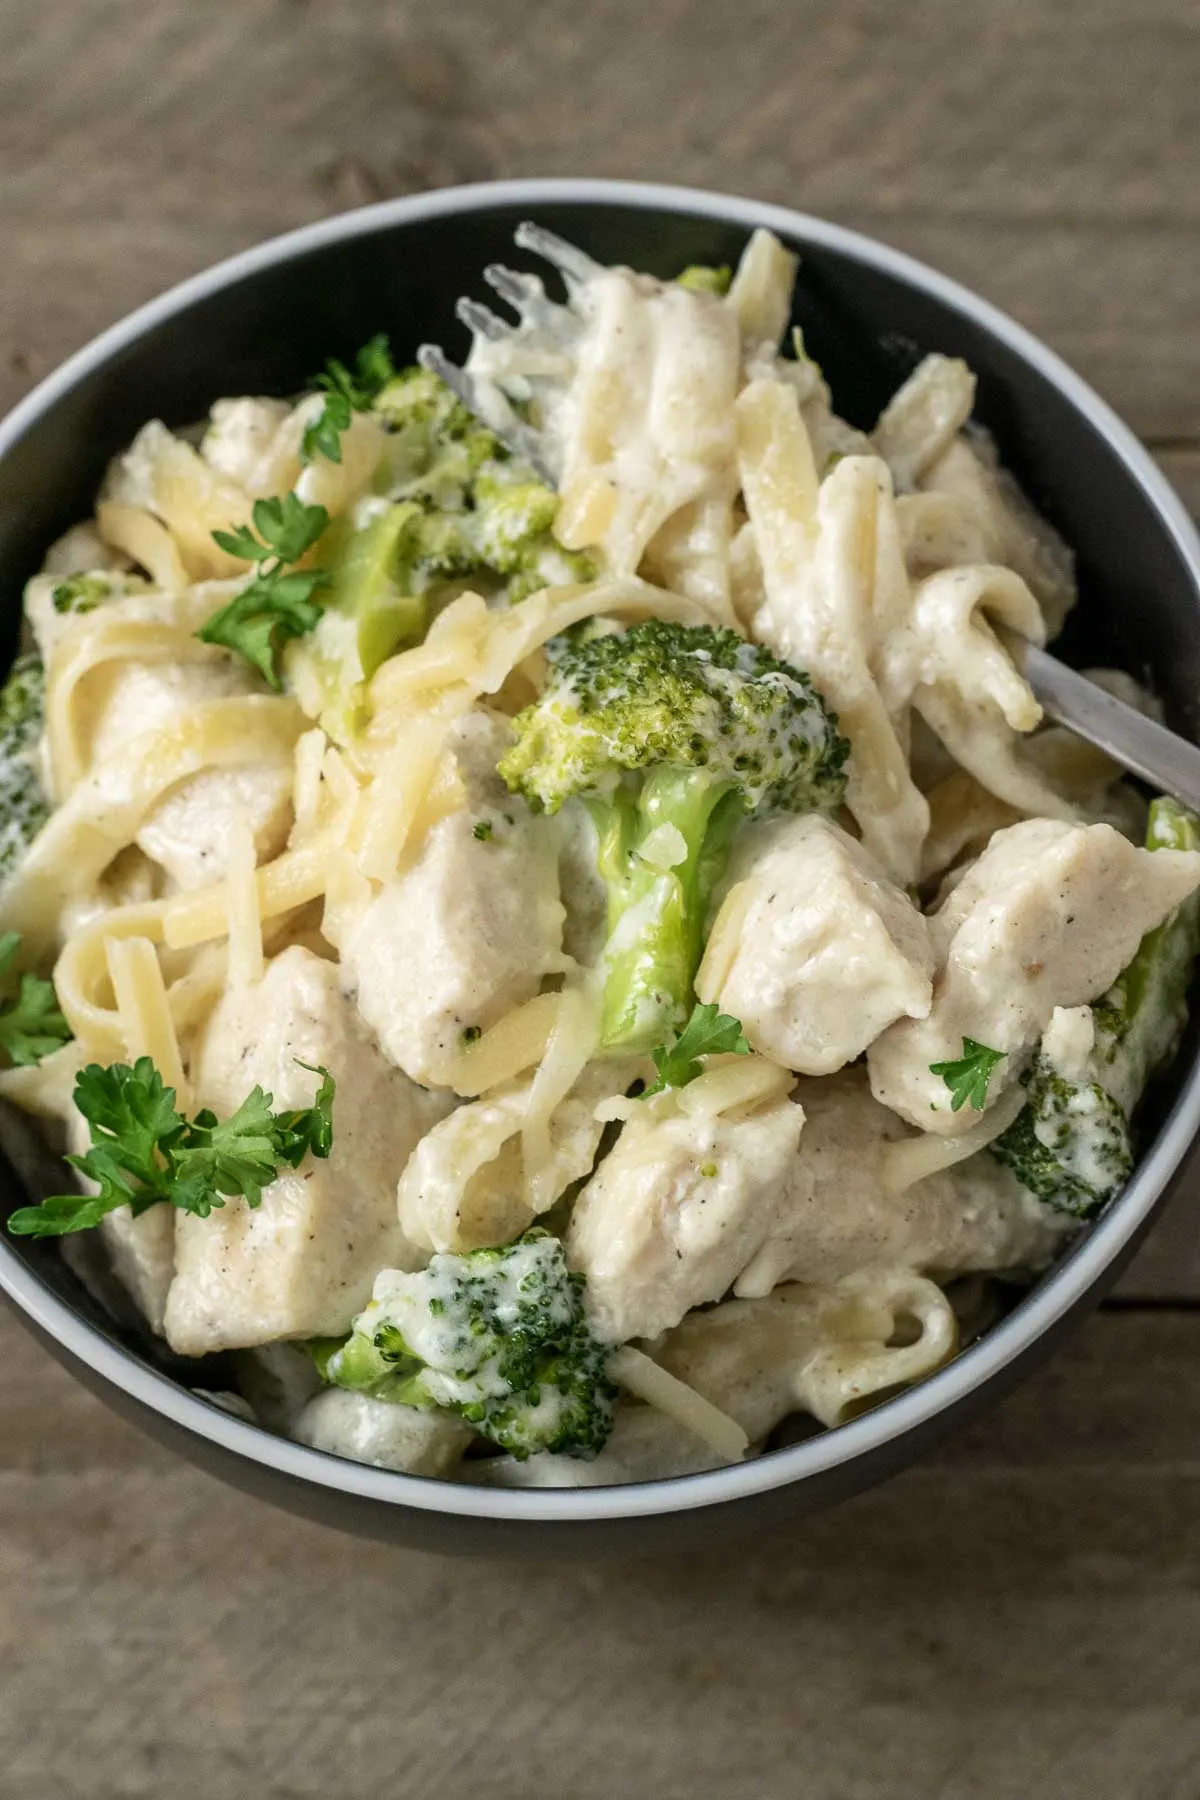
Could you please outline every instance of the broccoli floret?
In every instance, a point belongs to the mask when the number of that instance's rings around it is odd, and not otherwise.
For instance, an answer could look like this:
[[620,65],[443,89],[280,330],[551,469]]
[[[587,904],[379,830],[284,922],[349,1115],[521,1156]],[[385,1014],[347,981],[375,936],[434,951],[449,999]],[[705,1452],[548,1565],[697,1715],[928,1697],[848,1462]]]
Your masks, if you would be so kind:
[[101,574],[80,574],[68,578],[56,584],[52,590],[51,600],[54,611],[59,614],[81,614],[93,611],[110,598],[114,588],[109,579]]
[[589,556],[566,550],[552,533],[558,496],[475,420],[447,386],[423,368],[412,368],[392,378],[373,400],[372,411],[387,429],[387,450],[375,482],[376,492],[349,518],[335,522],[322,542],[322,563],[331,577],[320,620],[311,634],[288,647],[287,675],[331,736],[344,743],[365,724],[365,684],[388,655],[422,638],[440,598],[468,584],[499,604],[514,604],[545,587],[592,580],[598,571]]
[[[1186,899],[1171,917],[1145,936],[1133,958],[1112,987],[1094,1006],[1097,1077],[1130,1114],[1154,1072],[1172,1059],[1188,1019],[1188,991],[1200,946],[1200,893]],[[1158,797],[1151,805],[1145,842],[1148,849],[1200,850],[1200,818],[1172,798]]]
[[498,598],[512,603],[545,586],[593,579],[597,571],[591,558],[560,546],[552,531],[558,496],[472,416],[447,386],[428,371],[416,367],[399,375],[379,395],[374,409],[390,431],[383,478],[390,498],[415,502],[424,511],[423,523],[414,531],[410,561],[414,592],[452,580],[481,579]]
[[0,881],[9,877],[51,811],[38,770],[38,751],[43,728],[45,680],[42,662],[35,653],[17,657],[0,693]]
[[583,1306],[583,1278],[569,1273],[560,1241],[535,1229],[510,1246],[459,1255],[436,1255],[421,1273],[386,1270],[377,1278],[372,1303],[355,1319],[350,1337],[339,1345],[310,1345],[323,1379],[391,1402],[449,1409],[520,1461],[539,1451],[590,1459],[603,1447],[611,1429],[617,1390],[605,1367],[610,1350],[592,1334]]
[[1128,1124],[1120,1106],[1097,1081],[1070,1082],[1044,1056],[1038,1055],[1024,1079],[1028,1099],[1016,1121],[992,1145],[993,1152],[1039,1200],[1061,1210],[1086,1217],[1116,1193],[1128,1178],[1133,1161]]
[[[1113,1196],[1127,1180],[1133,1164],[1129,1122],[1149,1079],[1173,1056],[1188,1017],[1187,994],[1200,946],[1200,895],[1193,895],[1142,941],[1134,957],[1109,990],[1092,1005],[1094,1044],[1081,1080],[1069,1081],[1039,1052],[1025,1078],[1029,1099],[1014,1123],[989,1146],[993,1155],[1013,1170],[1022,1184],[1040,1199],[1061,1210],[1087,1217]],[[1200,818],[1170,798],[1158,797],[1150,807],[1146,848],[1200,849]]]
[[583,798],[598,830],[600,871],[609,893],[602,1039],[608,1050],[649,1050],[688,1017],[709,905],[738,823],[750,814],[835,809],[843,800],[848,745],[810,678],[729,631],[648,620],[620,633],[575,632],[548,645],[552,671],[543,693],[515,719],[515,742],[498,767],[504,781],[536,810],[554,813],[573,795]]

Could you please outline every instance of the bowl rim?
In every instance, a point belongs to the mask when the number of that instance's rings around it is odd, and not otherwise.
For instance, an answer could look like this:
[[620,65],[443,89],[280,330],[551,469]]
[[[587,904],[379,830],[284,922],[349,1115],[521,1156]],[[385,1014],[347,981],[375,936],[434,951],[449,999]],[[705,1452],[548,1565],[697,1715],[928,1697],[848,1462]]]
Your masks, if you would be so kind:
[[[761,1458],[704,1473],[606,1488],[502,1489],[453,1483],[360,1464],[298,1444],[238,1418],[158,1372],[103,1334],[52,1292],[6,1243],[0,1243],[0,1289],[50,1338],[112,1385],[181,1429],[281,1476],[377,1503],[469,1519],[563,1524],[653,1517],[730,1503],[799,1483],[874,1452],[935,1420],[999,1375],[1079,1304],[1138,1233],[1200,1129],[1200,1057],[1195,1059],[1156,1141],[1125,1189],[1087,1235],[1007,1317],[932,1377],[852,1422]],[[564,177],[481,182],[380,202],[290,231],[221,261],[134,310],[63,362],[0,422],[0,462],[62,396],[144,333],[222,289],[302,254],[422,219],[561,202],[690,214],[751,230],[760,226],[842,254],[915,286],[980,325],[1057,388],[1107,442],[1173,539],[1200,596],[1200,536],[1177,495],[1130,429],[1066,363],[1023,326],[964,286],[908,255],[856,231],[783,206],[695,188],[620,180]]]

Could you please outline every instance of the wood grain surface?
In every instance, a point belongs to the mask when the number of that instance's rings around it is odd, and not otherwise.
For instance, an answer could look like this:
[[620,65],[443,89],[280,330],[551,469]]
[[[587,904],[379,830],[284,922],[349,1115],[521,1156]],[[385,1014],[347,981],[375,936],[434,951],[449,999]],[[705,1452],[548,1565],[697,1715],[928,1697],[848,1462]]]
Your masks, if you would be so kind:
[[[458,1565],[355,1543],[228,1493],[118,1424],[0,1319],[0,1800],[318,1800],[370,1791],[398,1800],[786,1800],[1195,1800],[1200,1791],[1200,1238],[1192,1183],[1124,1281],[1124,1304],[1100,1313],[1047,1370],[950,1448],[875,1493],[767,1539],[693,1558],[615,1567]],[[0,0],[0,402],[7,404],[93,333],[172,282],[260,238],[350,205],[443,184],[509,174],[604,174],[705,184],[792,204],[871,231],[979,288],[1062,351],[1141,433],[1194,509],[1200,509],[1199,179],[1200,8],[1191,0],[660,0],[540,0],[390,0]]]

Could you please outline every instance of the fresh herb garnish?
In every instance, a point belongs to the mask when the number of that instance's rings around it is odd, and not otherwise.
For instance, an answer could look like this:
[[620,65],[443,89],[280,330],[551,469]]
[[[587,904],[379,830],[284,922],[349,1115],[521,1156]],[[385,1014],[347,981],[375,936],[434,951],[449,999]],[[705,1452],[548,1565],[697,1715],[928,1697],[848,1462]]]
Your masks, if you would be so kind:
[[306,504],[293,492],[280,497],[255,501],[252,513],[254,532],[247,526],[211,533],[217,544],[231,555],[256,565],[256,577],[196,633],[201,640],[231,648],[257,668],[276,691],[282,687],[277,659],[285,641],[311,631],[321,615],[321,605],[313,597],[316,590],[329,584],[328,572],[315,567],[303,571],[291,568],[321,536],[330,522],[324,506]]
[[472,827],[472,836],[479,841],[487,841],[492,839],[494,832],[493,822],[487,820],[480,820]]
[[659,1079],[647,1086],[640,1097],[644,1099],[669,1087],[684,1087],[704,1072],[700,1058],[715,1054],[749,1054],[750,1048],[738,1019],[720,1013],[716,1003],[697,1003],[684,1027],[671,1044],[656,1047],[651,1053]]
[[[25,1066],[36,1064],[71,1038],[71,1031],[59,1008],[53,982],[26,971],[21,976],[17,995],[0,1006],[0,1044],[7,1052],[13,1064]],[[20,947],[21,933],[10,931],[0,935],[0,977],[9,970]]]
[[326,393],[322,410],[305,429],[300,452],[304,461],[311,461],[318,453],[336,464],[341,462],[340,434],[350,426],[353,411],[367,411],[380,392],[396,375],[386,334],[377,334],[358,352],[353,372],[335,358],[327,362],[325,372],[317,377],[314,385]]
[[333,1077],[321,1066],[312,1070],[323,1078],[312,1107],[272,1114],[272,1097],[256,1085],[232,1117],[223,1121],[206,1109],[190,1120],[176,1110],[174,1089],[166,1087],[152,1059],[143,1056],[133,1066],[88,1064],[78,1075],[73,1101],[91,1127],[91,1148],[84,1154],[67,1156],[66,1161],[98,1185],[99,1193],[49,1196],[36,1206],[19,1209],[10,1216],[7,1228],[16,1235],[53,1236],[90,1228],[115,1209],[128,1205],[136,1216],[161,1202],[205,1218],[229,1196],[243,1196],[251,1208],[260,1205],[263,1188],[276,1178],[280,1164],[296,1168],[307,1153],[328,1158],[332,1144]]
[[964,1036],[962,1041],[963,1053],[961,1058],[930,1065],[930,1072],[942,1078],[951,1094],[951,1111],[958,1112],[968,1101],[974,1109],[982,1111],[985,1107],[989,1082],[992,1074],[1006,1054]]

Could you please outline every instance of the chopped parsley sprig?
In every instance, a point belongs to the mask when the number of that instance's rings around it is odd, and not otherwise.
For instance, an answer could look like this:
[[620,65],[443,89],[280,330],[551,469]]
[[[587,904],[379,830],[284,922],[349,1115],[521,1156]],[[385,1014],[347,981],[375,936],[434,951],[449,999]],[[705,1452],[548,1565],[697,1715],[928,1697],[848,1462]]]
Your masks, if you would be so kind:
[[[71,1030],[59,1008],[53,982],[29,972],[21,974],[18,993],[0,1006],[0,1043],[14,1065],[35,1065],[71,1038]],[[10,931],[0,934],[0,978],[8,973],[22,942],[20,932]]]
[[315,386],[326,392],[322,411],[307,425],[302,439],[301,454],[304,461],[311,461],[319,454],[336,464],[341,462],[341,433],[349,427],[354,411],[367,411],[382,390],[396,375],[386,334],[377,334],[358,352],[353,371],[334,358],[327,362],[325,372],[316,378]]
[[282,497],[256,500],[252,510],[253,530],[244,525],[230,531],[213,531],[214,542],[233,556],[256,565],[256,576],[224,607],[214,614],[196,634],[202,641],[223,645],[239,654],[260,671],[275,691],[280,690],[279,654],[285,641],[311,632],[323,610],[313,594],[330,583],[329,573],[319,568],[300,570],[290,566],[298,562],[326,530],[330,517],[324,506],[306,504],[293,491]]
[[263,1188],[275,1179],[281,1165],[296,1168],[307,1153],[326,1159],[332,1147],[335,1082],[326,1068],[301,1064],[323,1077],[312,1107],[272,1113],[272,1097],[256,1085],[232,1117],[222,1121],[207,1108],[190,1120],[176,1109],[174,1089],[166,1087],[152,1059],[143,1056],[132,1065],[88,1065],[78,1075],[73,1101],[91,1127],[91,1148],[65,1160],[98,1186],[98,1193],[48,1196],[40,1205],[18,1209],[8,1219],[9,1232],[40,1237],[66,1234],[96,1226],[105,1215],[128,1204],[135,1216],[162,1202],[204,1218],[231,1196],[243,1196],[251,1208],[260,1205]]
[[645,1099],[670,1087],[679,1088],[687,1085],[703,1073],[701,1058],[715,1054],[749,1054],[750,1048],[738,1019],[721,1013],[715,1003],[695,1004],[690,1018],[671,1044],[658,1046],[651,1053],[658,1079],[647,1086],[640,1097]]
[[967,1102],[976,1110],[982,1111],[986,1104],[988,1086],[994,1070],[1007,1054],[991,1048],[965,1036],[962,1041],[963,1053],[961,1058],[930,1065],[930,1072],[942,1078],[951,1095],[951,1111],[958,1112]]

